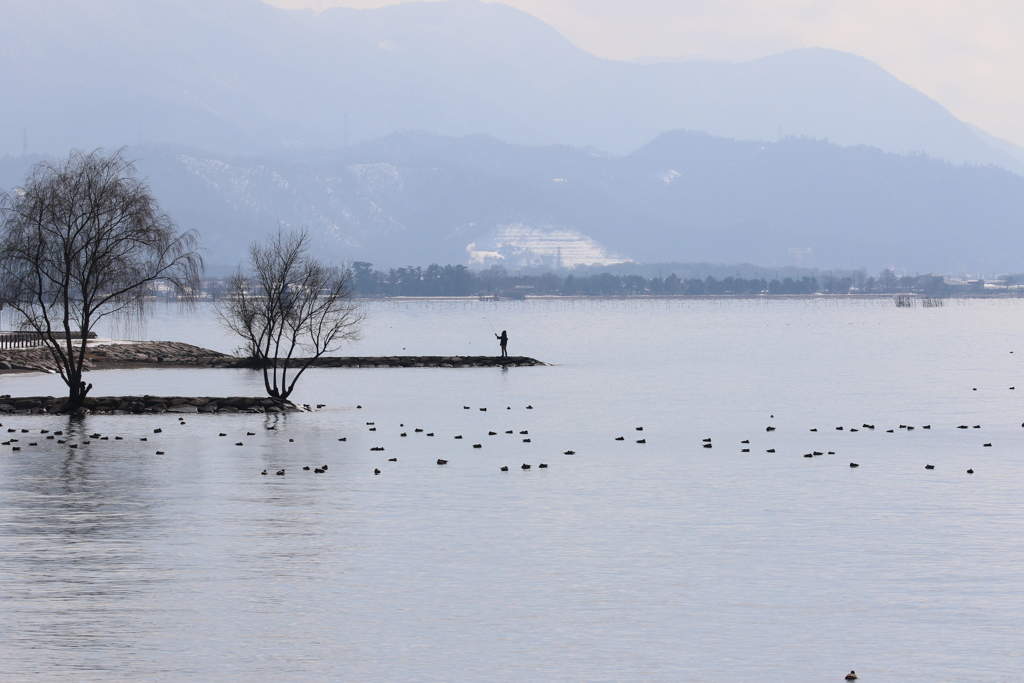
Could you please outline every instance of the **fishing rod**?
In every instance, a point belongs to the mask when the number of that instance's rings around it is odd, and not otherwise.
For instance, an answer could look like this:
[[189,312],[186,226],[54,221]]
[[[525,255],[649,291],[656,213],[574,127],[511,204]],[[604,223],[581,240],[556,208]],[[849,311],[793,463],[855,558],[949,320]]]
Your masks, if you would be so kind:
[[495,329],[493,325],[485,316],[483,320],[487,321],[492,330],[493,333],[497,336],[496,330]]

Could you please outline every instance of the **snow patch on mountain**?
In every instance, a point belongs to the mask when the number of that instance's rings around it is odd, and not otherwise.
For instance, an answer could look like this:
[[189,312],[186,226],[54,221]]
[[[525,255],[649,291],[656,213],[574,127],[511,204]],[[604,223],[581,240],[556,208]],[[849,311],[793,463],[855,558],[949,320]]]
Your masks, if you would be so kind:
[[629,262],[630,259],[609,253],[605,247],[593,239],[578,231],[550,226],[534,227],[519,222],[498,227],[467,246],[469,265],[478,266],[503,265],[507,267],[534,267],[569,268],[585,265],[607,265]]

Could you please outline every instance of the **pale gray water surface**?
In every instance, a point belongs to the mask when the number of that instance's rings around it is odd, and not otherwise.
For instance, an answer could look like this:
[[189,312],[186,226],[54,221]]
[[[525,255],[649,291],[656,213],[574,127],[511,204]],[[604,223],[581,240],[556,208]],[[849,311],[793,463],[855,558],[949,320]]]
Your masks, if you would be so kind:
[[[349,351],[356,354],[471,354],[497,351],[490,327],[509,330],[511,351],[553,362],[553,367],[508,369],[327,369],[308,372],[296,398],[328,408],[300,416],[189,416],[181,427],[172,416],[91,416],[78,424],[59,417],[2,417],[22,451],[0,446],[0,677],[5,680],[288,681],[823,681],[855,669],[864,681],[1018,681],[1024,625],[1024,307],[1000,301],[905,309],[874,303],[793,300],[770,302],[581,301],[371,303],[365,341]],[[93,372],[95,394],[258,394],[262,381],[249,370],[163,370]],[[206,311],[185,319],[162,309],[146,328],[146,336],[232,349]],[[5,376],[0,391],[18,395],[59,392],[54,376]],[[70,449],[39,436],[39,429],[64,429],[74,444],[93,431],[125,437]],[[323,476],[300,469],[328,463]]]

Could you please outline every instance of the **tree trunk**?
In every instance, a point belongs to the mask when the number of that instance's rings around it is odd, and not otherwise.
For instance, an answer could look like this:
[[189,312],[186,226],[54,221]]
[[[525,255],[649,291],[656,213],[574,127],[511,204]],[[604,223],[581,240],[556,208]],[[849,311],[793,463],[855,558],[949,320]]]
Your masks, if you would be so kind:
[[92,389],[92,385],[81,380],[81,371],[77,371],[69,375],[69,399],[66,408],[66,412],[73,413],[82,407],[89,391]]

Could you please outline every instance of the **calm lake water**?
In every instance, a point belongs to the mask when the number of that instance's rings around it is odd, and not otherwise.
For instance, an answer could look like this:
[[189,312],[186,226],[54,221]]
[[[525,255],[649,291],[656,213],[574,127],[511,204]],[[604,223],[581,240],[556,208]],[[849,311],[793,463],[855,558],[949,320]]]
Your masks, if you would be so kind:
[[[0,418],[23,450],[0,447],[0,679],[44,681],[838,681],[853,668],[863,681],[1017,681],[1024,664],[1024,308],[1015,301],[949,302],[942,308],[896,308],[891,302],[767,301],[664,301],[406,302],[370,304],[364,342],[347,350],[355,355],[496,353],[492,329],[509,331],[511,353],[538,357],[553,367],[500,369],[316,369],[302,378],[296,399],[328,406],[317,413],[279,416],[154,416]],[[162,370],[92,372],[95,394],[259,395],[263,382],[249,370]],[[142,333],[148,338],[182,340],[230,352],[234,345],[205,310],[185,318],[161,308]],[[61,391],[53,376],[0,376],[0,393],[39,395]],[[65,431],[66,446],[39,435],[41,429]],[[70,450],[94,431],[112,437]],[[324,464],[321,476],[300,468]]]

